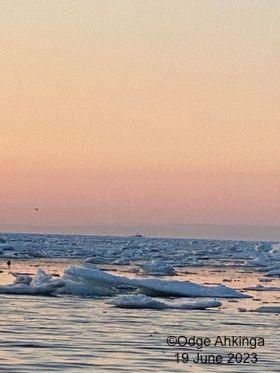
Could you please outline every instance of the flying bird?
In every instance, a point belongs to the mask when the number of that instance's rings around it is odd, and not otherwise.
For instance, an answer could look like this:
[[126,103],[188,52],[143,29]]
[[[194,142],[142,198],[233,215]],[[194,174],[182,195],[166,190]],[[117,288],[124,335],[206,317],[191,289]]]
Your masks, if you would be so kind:
[[38,212],[39,210],[40,209],[36,207],[35,206],[34,211]]

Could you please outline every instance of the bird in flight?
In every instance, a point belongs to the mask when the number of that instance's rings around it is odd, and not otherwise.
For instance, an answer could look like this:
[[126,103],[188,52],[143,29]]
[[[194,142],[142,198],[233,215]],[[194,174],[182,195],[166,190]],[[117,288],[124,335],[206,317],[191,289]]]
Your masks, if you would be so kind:
[[36,207],[35,206],[34,211],[38,212],[40,210],[38,209],[40,208]]

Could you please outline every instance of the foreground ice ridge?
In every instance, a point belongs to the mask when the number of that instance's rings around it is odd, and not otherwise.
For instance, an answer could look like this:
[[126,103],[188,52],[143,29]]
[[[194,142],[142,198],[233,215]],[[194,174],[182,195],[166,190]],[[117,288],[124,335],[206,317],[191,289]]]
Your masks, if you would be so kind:
[[138,308],[157,309],[173,309],[196,310],[204,310],[208,308],[214,308],[219,307],[223,304],[216,300],[208,300],[192,302],[184,303],[175,303],[160,301],[151,297],[147,296],[143,294],[139,294],[135,295],[121,295],[109,301],[108,303],[113,305],[119,308],[130,308],[134,309],[135,308],[140,309]]
[[38,271],[34,278],[29,282],[30,279],[25,276],[20,275],[16,276],[15,285],[0,286],[0,293],[33,294],[51,294],[64,293],[77,295],[96,296],[109,296],[121,293],[134,291],[136,290],[147,295],[154,296],[175,296],[184,297],[239,298],[246,298],[250,296],[223,285],[215,286],[209,286],[201,285],[190,282],[175,281],[152,278],[129,278],[122,276],[117,276],[103,271],[91,266],[92,267],[71,267],[65,270],[63,277],[58,280],[53,278],[40,269]]
[[122,276],[117,276],[100,270],[94,267],[72,267],[66,270],[63,278],[66,283],[65,291],[70,293],[86,295],[111,295],[126,291],[130,289],[137,289],[147,295],[163,295],[170,296],[193,297],[213,297],[236,298],[243,298],[248,296],[235,290],[222,285],[218,286],[208,286],[200,285],[190,282],[163,280],[152,278],[143,279],[141,278],[129,278]]
[[215,286],[207,286],[189,282],[166,280],[151,278],[129,278],[122,276],[117,276],[100,270],[94,267],[71,267],[65,270],[64,279],[66,282],[65,291],[78,294],[81,292],[85,295],[111,295],[130,289],[137,289],[143,294],[157,296],[157,295],[164,296],[195,297],[209,297],[232,298],[246,298],[250,296],[223,285]]

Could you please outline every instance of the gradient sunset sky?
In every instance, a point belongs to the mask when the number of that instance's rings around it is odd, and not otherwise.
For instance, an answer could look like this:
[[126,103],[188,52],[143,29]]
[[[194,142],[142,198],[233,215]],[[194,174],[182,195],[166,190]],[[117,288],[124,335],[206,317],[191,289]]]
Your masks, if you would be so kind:
[[[60,226],[62,231],[80,230],[89,233],[133,233],[137,227],[155,234],[172,234],[172,227],[206,225],[280,226],[280,1],[228,0],[212,1],[148,0],[114,0],[110,1],[78,0],[0,0],[0,28],[1,44],[0,67],[1,80],[0,99],[0,228],[5,231],[27,229],[46,230]],[[33,207],[41,207],[37,214]],[[183,230],[178,235],[188,234]]]

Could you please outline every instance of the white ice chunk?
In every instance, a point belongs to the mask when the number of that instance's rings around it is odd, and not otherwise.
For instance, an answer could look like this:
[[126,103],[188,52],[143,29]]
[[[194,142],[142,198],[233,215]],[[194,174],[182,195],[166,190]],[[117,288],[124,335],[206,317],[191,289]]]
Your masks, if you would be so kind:
[[108,303],[113,305],[119,308],[134,308],[132,309],[139,308],[158,309],[162,309],[166,308],[166,307],[165,303],[152,298],[147,296],[143,294],[138,294],[136,295],[122,295],[109,301]]
[[98,269],[93,266],[89,267],[72,267],[65,270],[63,278],[66,287],[62,290],[68,293],[78,295],[86,295],[107,296],[114,295],[119,292],[118,287],[125,285],[127,283],[129,286],[129,280],[125,277],[118,276],[114,276]]
[[244,290],[249,291],[280,291],[280,288],[279,287],[275,287],[263,286],[259,284],[258,285],[244,288]]
[[97,256],[99,257],[91,257],[84,260],[84,263],[87,264],[109,264],[113,262],[114,260],[114,258],[112,258]]
[[188,297],[207,297],[238,298],[245,298],[249,297],[248,295],[241,293],[236,290],[223,285],[215,286],[206,286],[197,284],[190,282],[163,280],[151,278],[142,279],[136,278],[131,279],[123,276],[118,276],[110,274],[93,267],[71,267],[65,271],[64,280],[70,280],[76,282],[82,283],[87,287],[87,291],[92,290],[92,294],[95,294],[95,287],[110,289],[111,292],[115,291],[116,294],[118,288],[130,287],[138,289],[147,295],[162,295]]
[[262,306],[254,310],[254,312],[267,313],[280,313],[280,306]]
[[15,277],[14,284],[23,284],[30,285],[30,284],[32,280],[32,276],[23,274],[21,274],[14,272],[9,272]]
[[64,282],[59,280],[53,280],[51,276],[46,274],[42,269],[38,269],[37,273],[31,281],[29,282],[29,276],[25,275],[16,276],[16,281],[18,280],[20,282],[9,285],[0,286],[0,294],[7,294],[30,295],[53,295],[56,291],[64,286]]
[[222,304],[221,302],[214,300],[201,301],[197,302],[179,303],[173,303],[160,301],[151,297],[147,296],[143,294],[139,294],[135,295],[122,295],[109,301],[108,303],[112,304],[117,307],[122,308],[136,308],[159,309],[173,309],[196,310],[204,310],[208,308],[215,308],[221,306]]
[[280,269],[276,269],[274,270],[269,271],[263,276],[280,276]]
[[265,278],[259,278],[258,280],[263,283],[271,282],[272,280],[273,279]]
[[143,273],[152,275],[156,276],[167,275],[174,275],[175,273],[175,271],[173,267],[167,263],[166,263],[162,260],[153,260],[149,263],[142,264],[139,266],[143,267],[141,269]]
[[30,285],[33,286],[39,286],[51,283],[55,281],[56,280],[53,280],[52,276],[48,274],[43,270],[39,268],[37,271],[36,275],[33,278]]
[[193,297],[210,297],[233,298],[246,298],[250,296],[241,293],[234,289],[227,287],[223,285],[213,286],[209,286],[201,285],[194,283],[190,282],[176,281],[163,280],[155,279],[138,279],[134,281],[135,285],[142,290],[145,294],[152,295],[166,295],[170,296]]

